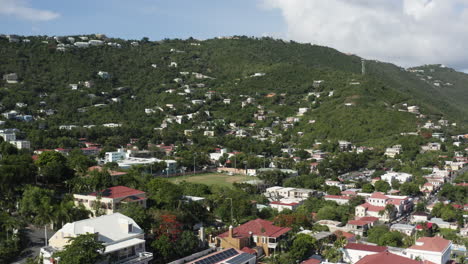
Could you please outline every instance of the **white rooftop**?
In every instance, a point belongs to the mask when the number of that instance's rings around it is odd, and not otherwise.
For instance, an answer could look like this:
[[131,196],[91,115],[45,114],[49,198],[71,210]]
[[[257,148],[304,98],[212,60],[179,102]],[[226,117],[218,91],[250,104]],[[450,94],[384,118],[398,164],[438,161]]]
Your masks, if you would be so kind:
[[[98,240],[104,242],[104,244],[111,244],[117,241],[126,240],[130,238],[142,235],[143,231],[132,218],[126,216],[120,213],[113,213],[115,214],[101,216],[96,218],[88,219],[65,224],[57,233],[63,232],[65,236],[85,234],[88,233],[94,233],[98,232],[99,235]],[[128,224],[132,224],[132,228],[131,232],[128,232]]]

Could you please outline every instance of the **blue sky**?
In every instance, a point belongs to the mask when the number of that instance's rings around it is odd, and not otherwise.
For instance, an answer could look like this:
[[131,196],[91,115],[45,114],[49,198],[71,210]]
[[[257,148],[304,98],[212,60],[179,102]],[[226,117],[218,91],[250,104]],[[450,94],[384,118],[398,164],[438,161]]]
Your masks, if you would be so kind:
[[468,72],[468,53],[465,46],[468,41],[468,0],[237,0],[233,1],[223,0],[0,0],[0,33],[7,34],[34,35],[67,35],[103,33],[111,37],[118,37],[128,39],[140,39],[148,36],[152,41],[167,38],[186,38],[191,37],[202,39],[233,35],[262,36],[266,35],[304,43],[311,43],[335,48],[346,53],[353,53],[365,58],[391,62],[404,67],[416,66],[424,64],[442,64]]
[[[81,0],[77,1],[61,0],[39,0],[31,1],[19,0],[25,6],[37,10],[47,10],[54,13],[50,17],[45,14],[45,18],[27,18],[18,14],[0,13],[0,32],[6,34],[12,33],[24,35],[64,35],[94,33],[104,33],[110,36],[131,39],[140,39],[145,36],[153,40],[157,40],[165,38],[182,38],[193,37],[203,39],[219,36],[240,34],[238,35],[259,36],[284,31],[285,25],[279,10],[263,8],[260,2],[255,0],[239,0],[233,1],[211,0]],[[0,5],[4,2],[10,2],[18,0],[0,0]]]

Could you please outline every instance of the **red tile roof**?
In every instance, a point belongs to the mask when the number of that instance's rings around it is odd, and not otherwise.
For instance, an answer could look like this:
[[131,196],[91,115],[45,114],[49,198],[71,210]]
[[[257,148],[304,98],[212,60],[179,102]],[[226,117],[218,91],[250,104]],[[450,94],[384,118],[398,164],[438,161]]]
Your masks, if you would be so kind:
[[[432,228],[433,224],[434,223],[430,223],[428,222],[427,221],[426,226],[428,229]],[[416,224],[416,229],[418,230],[422,230],[423,228],[424,227],[420,224],[418,224],[417,226]]]
[[347,224],[351,225],[362,226],[369,224],[367,223],[369,222],[358,220],[349,220]]
[[254,249],[246,247],[242,248],[241,251],[242,251],[249,254],[256,255],[257,255],[257,253]]
[[303,264],[320,264],[321,262],[321,260],[311,258],[311,259],[306,260],[300,263]]
[[101,192],[94,192],[87,195],[95,196],[100,195],[103,197],[108,198],[119,198],[131,196],[135,195],[144,194],[145,192],[123,186],[114,186],[116,187],[112,187],[99,191]]
[[362,217],[356,220],[359,220],[364,221],[370,223],[374,223],[380,220],[378,219],[380,218],[369,216],[364,216],[366,217]]
[[355,235],[351,233],[343,231],[338,230],[333,233],[338,237],[344,237],[349,240],[350,239],[356,238],[355,237]]
[[428,263],[426,262],[419,261],[404,257],[385,251],[386,252],[381,252],[377,254],[369,255],[368,255],[364,257],[355,264],[377,264],[375,263],[382,264],[417,264]]
[[361,206],[365,208],[369,211],[380,212],[378,211],[385,210],[385,207],[381,206],[376,206],[372,205],[369,203],[365,203],[360,205]]
[[270,204],[283,205],[288,206],[292,206],[299,205],[299,203],[291,202],[293,203],[285,203],[277,201],[272,201],[274,202],[270,202]]
[[[410,249],[420,250],[427,251],[442,252],[450,246],[450,241],[438,236],[434,237],[423,237],[417,240],[415,245],[414,245],[408,248]],[[422,243],[421,246],[417,244]]]
[[386,196],[386,195],[381,192],[374,192],[370,197],[370,198],[379,199],[387,199],[390,198]]
[[[250,231],[254,235],[261,236],[274,237],[278,237],[290,231],[292,228],[280,227],[276,226],[270,221],[259,219],[255,219],[257,220],[252,220],[244,224],[234,228],[233,232],[235,237],[250,237]],[[222,238],[227,237],[229,232],[222,233],[218,236]]]
[[347,249],[364,251],[375,252],[383,252],[387,250],[387,247],[383,246],[378,246],[362,244],[354,243],[349,243],[343,248]]

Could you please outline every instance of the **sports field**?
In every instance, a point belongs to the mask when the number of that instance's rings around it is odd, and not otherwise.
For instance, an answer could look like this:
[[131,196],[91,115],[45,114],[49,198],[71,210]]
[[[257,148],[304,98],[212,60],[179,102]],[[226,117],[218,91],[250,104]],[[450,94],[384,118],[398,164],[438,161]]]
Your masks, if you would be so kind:
[[179,183],[183,181],[206,184],[207,185],[218,185],[231,187],[234,182],[241,182],[258,178],[254,177],[248,177],[244,175],[230,175],[222,173],[203,173],[205,174],[188,175],[169,178],[169,180],[175,183]]

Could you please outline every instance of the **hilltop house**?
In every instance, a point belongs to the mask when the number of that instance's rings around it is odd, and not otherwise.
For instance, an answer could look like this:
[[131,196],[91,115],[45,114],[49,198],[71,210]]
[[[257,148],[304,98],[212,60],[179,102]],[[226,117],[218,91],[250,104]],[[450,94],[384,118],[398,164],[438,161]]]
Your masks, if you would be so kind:
[[217,245],[223,248],[233,248],[241,250],[246,247],[249,248],[253,248],[258,247],[262,249],[264,253],[268,256],[275,252],[279,241],[286,238],[288,232],[291,231],[291,228],[280,227],[273,225],[273,222],[260,219],[256,219],[234,228],[231,225],[227,232],[221,234],[216,237]]
[[98,192],[94,192],[87,194],[74,194],[75,205],[83,204],[85,208],[95,213],[96,206],[99,206],[98,202],[100,202],[100,207],[105,214],[113,214],[115,210],[119,208],[121,204],[126,203],[137,203],[146,208],[146,200],[147,200],[145,192],[123,186],[115,186],[102,190]]
[[106,249],[102,253],[106,258],[102,263],[111,263],[128,264],[146,264],[153,259],[153,254],[149,252],[145,252],[145,247],[144,232],[133,219],[119,213],[107,215],[96,218],[83,220],[65,224],[62,228],[55,233],[49,240],[48,246],[42,247],[40,251],[43,259],[43,264],[52,264],[58,262],[51,256],[56,252],[61,251],[69,242],[69,238],[88,233],[95,234],[97,240],[102,242]]

